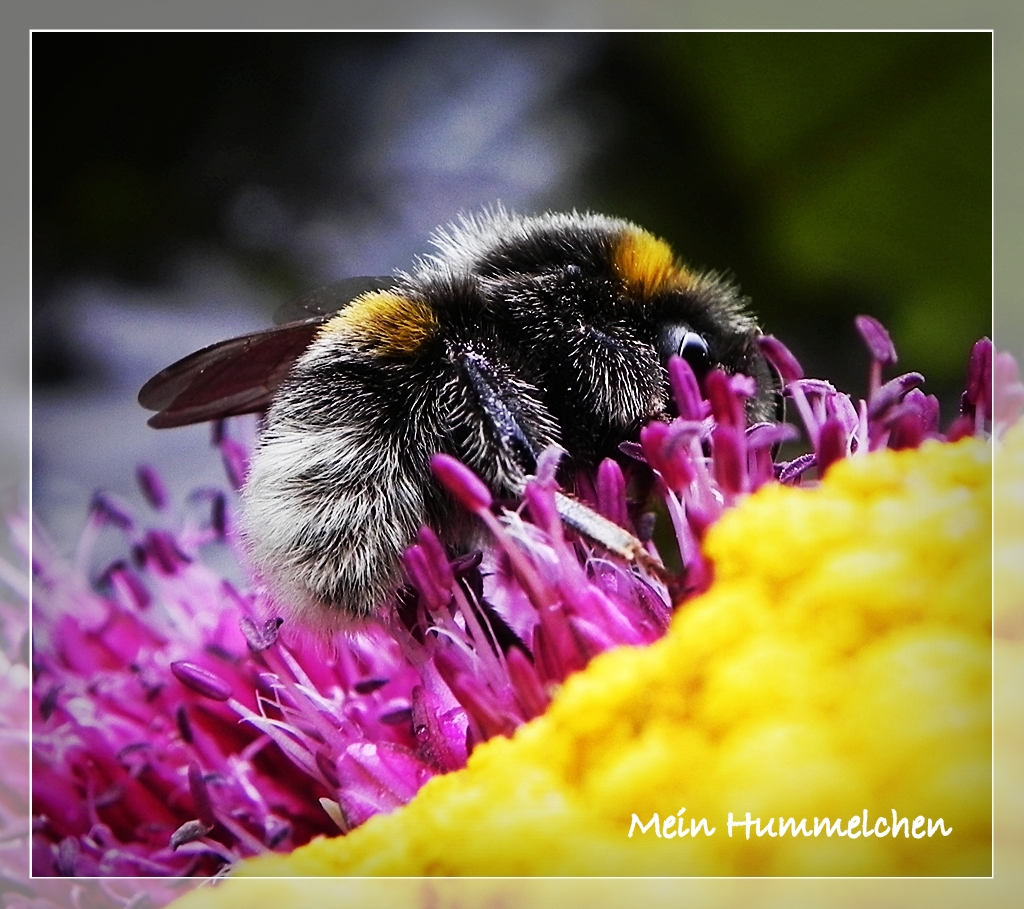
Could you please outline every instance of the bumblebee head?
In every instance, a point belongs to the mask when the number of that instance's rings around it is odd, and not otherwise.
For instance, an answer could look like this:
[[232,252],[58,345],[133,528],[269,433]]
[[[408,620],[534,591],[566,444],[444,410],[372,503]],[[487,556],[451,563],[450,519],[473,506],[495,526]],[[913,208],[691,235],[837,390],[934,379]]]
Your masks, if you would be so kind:
[[666,242],[630,224],[613,241],[611,257],[614,269],[625,290],[626,296],[642,314],[641,319],[653,333],[652,341],[664,366],[673,355],[681,356],[692,368],[699,381],[715,366],[730,374],[741,373],[756,379],[758,393],[748,404],[751,420],[770,419],[776,407],[776,381],[756,342],[761,331],[749,308],[749,301],[741,295],[735,285],[713,272],[695,272],[679,260]]

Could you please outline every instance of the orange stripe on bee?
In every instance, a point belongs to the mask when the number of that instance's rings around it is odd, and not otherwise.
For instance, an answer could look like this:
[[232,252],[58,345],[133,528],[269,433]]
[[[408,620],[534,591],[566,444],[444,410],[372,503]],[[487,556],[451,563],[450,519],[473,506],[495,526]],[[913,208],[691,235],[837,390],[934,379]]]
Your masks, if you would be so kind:
[[619,239],[614,252],[614,265],[629,290],[643,297],[649,296],[668,289],[684,287],[692,283],[694,277],[676,258],[670,247],[662,240],[642,230],[637,229],[625,232]]
[[328,334],[340,336],[358,345],[383,355],[412,354],[419,350],[434,334],[438,326],[437,318],[432,308],[425,303],[388,291],[370,291],[358,297],[325,324],[320,331],[320,336]]

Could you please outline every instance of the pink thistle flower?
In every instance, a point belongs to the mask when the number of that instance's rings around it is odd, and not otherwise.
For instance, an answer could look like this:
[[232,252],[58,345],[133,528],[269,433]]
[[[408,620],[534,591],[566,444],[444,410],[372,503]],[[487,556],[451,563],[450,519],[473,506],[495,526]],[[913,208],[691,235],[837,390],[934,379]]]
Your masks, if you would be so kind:
[[[398,787],[398,805],[436,771],[418,756],[410,717],[418,675],[381,629],[370,629],[327,655],[316,641],[278,634],[279,620],[257,621],[253,595],[240,593],[200,562],[200,548],[222,535],[215,507],[206,526],[138,532],[138,519],[100,499],[94,506],[77,558],[84,565],[99,527],[125,533],[132,556],[109,567],[93,587],[36,532],[34,802],[36,821],[35,874],[97,875],[208,874],[240,858],[272,849],[289,849],[317,834],[336,832],[338,816],[350,825],[366,818],[362,805],[394,762],[409,781]],[[340,806],[338,815],[324,810],[318,797]],[[350,768],[357,758],[371,770],[354,775]],[[365,745],[388,757],[373,762]]]
[[[255,592],[238,589],[203,563],[207,547],[234,547],[231,493],[204,490],[205,519],[169,529],[169,498],[156,470],[140,468],[138,482],[161,527],[110,496],[97,496],[73,561],[64,560],[37,528],[32,555],[35,580],[33,871],[42,876],[214,875],[243,857],[292,849],[318,835],[338,834],[408,802],[430,777],[460,768],[478,742],[509,733],[545,711],[555,688],[599,653],[622,644],[643,645],[663,635],[674,611],[712,582],[699,541],[722,512],[768,482],[809,483],[838,460],[881,447],[904,447],[1003,425],[1024,406],[1014,363],[980,341],[972,355],[961,413],[943,437],[936,400],[919,390],[924,379],[913,373],[881,381],[896,354],[883,327],[866,317],[857,322],[872,357],[869,400],[856,402],[826,382],[808,378],[781,341],[764,337],[761,347],[777,369],[811,450],[783,463],[774,454],[799,431],[789,424],[746,424],[746,401],[755,389],[749,378],[711,371],[701,385],[683,359],[672,358],[667,373],[678,417],[651,423],[590,477],[579,477],[571,494],[641,546],[632,562],[611,554],[562,524],[567,493],[556,484],[559,451],[546,451],[517,508],[502,508],[468,467],[443,454],[432,459],[433,475],[490,533],[485,551],[452,558],[427,527],[404,555],[408,584],[388,618],[329,645],[266,614]],[[634,486],[653,491],[672,523],[666,544],[678,550],[682,569],[678,578],[662,572],[644,503],[627,498]],[[233,490],[243,485],[248,452],[219,425],[214,436]],[[120,534],[126,554],[89,580],[87,569],[99,534]],[[995,396],[985,381],[997,377]]]

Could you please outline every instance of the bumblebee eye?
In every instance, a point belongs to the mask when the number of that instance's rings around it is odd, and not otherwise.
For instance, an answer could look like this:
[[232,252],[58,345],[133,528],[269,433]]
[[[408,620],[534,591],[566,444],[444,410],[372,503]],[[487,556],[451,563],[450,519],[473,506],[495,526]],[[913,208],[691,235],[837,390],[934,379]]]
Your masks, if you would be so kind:
[[672,356],[677,355],[685,359],[697,376],[701,377],[708,372],[712,364],[709,347],[703,336],[685,325],[677,323],[665,326],[661,329],[658,339],[658,347],[662,362],[666,364]]
[[677,353],[690,365],[694,372],[699,376],[707,372],[710,367],[710,355],[708,346],[703,337],[693,331],[686,331],[680,340]]

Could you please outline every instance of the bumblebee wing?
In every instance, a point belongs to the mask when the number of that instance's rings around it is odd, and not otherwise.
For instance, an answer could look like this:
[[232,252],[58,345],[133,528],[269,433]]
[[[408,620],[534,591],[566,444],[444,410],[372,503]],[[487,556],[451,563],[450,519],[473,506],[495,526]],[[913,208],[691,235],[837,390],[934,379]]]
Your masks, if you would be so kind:
[[392,277],[359,276],[345,279],[313,290],[283,304],[274,313],[274,324],[284,324],[335,313],[357,297],[369,291],[382,290],[394,287],[396,282]]
[[294,362],[310,344],[318,329],[328,318],[363,293],[395,286],[394,278],[362,276],[342,280],[314,290],[281,305],[274,316],[277,327],[217,343],[187,356],[158,373],[143,386],[137,399],[143,406],[158,412],[147,422],[157,428],[168,428],[265,410]]
[[138,401],[146,408],[158,412],[147,421],[154,428],[174,427],[263,410],[268,407],[276,390],[294,362],[310,344],[319,328],[330,316],[323,315],[220,342],[188,355],[155,375],[139,390]]

